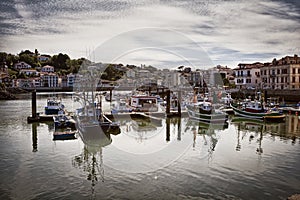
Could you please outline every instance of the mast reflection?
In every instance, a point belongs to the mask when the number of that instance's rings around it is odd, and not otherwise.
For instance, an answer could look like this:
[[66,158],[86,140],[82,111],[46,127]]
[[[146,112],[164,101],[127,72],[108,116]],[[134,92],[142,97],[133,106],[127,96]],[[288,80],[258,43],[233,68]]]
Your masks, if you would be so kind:
[[240,151],[241,149],[241,142],[244,138],[249,137],[249,142],[251,143],[254,139],[258,143],[258,147],[256,148],[256,152],[259,156],[263,153],[262,142],[264,134],[271,133],[274,135],[284,133],[285,125],[286,127],[286,122],[275,123],[262,121],[262,120],[251,119],[242,117],[233,117],[231,121],[232,124],[237,127],[237,140],[236,151]]
[[99,125],[99,127],[98,132],[81,132],[79,131],[80,138],[81,138],[84,144],[84,146],[83,150],[81,154],[74,157],[72,161],[72,165],[76,168],[78,168],[82,170],[86,173],[87,181],[91,181],[91,185],[92,197],[94,197],[94,188],[99,179],[100,180],[104,183],[104,166],[103,161],[102,148],[112,143],[112,140],[109,133],[104,133],[101,128]]

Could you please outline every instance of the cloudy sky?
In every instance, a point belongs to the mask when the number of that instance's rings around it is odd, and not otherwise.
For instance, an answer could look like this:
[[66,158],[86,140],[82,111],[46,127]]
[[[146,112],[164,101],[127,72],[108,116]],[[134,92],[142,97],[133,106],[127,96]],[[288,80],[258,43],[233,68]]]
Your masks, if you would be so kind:
[[250,1],[244,0],[159,0],[155,1],[131,0],[47,0],[1,0],[0,5],[0,50],[12,53],[18,53],[22,50],[29,49],[33,51],[37,49],[42,53],[52,54],[63,53],[69,54],[72,58],[87,57],[96,62],[117,62],[127,64],[145,64],[160,67],[175,67],[182,64],[187,65],[193,65],[197,67],[221,64],[234,67],[241,62],[254,62],[258,61],[265,62],[288,55],[300,54],[300,0],[254,0]]

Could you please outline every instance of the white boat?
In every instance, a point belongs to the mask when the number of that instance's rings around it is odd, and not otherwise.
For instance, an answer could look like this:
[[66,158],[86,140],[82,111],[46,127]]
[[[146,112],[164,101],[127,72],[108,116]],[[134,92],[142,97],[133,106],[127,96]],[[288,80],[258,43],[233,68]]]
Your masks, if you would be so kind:
[[128,105],[125,99],[119,99],[121,100],[117,101],[117,103],[113,105],[113,107],[111,111],[111,114],[126,113],[132,112],[133,109]]
[[153,96],[141,95],[133,95],[135,96],[131,96],[130,103],[130,105],[132,109],[132,111],[139,112],[157,112],[158,110],[158,108],[157,97]]
[[45,114],[48,115],[54,115],[58,114],[59,111],[64,109],[64,105],[61,103],[61,99],[53,98],[48,98],[47,101],[47,105],[45,107]]
[[73,119],[69,116],[65,115],[64,111],[60,110],[58,114],[58,115],[53,116],[53,120],[54,122],[55,128],[60,128],[73,127],[71,128],[75,127],[75,123],[74,119]]
[[203,101],[199,102],[198,102],[190,104],[187,105],[188,114],[190,118],[194,119],[208,123],[225,123],[228,119],[228,115],[224,112],[218,109],[215,109],[212,104],[211,102]]

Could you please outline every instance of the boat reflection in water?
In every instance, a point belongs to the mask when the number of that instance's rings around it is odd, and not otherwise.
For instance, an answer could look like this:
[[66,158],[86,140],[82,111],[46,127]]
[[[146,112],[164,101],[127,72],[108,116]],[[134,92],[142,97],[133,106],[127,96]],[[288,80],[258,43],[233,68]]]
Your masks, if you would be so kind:
[[216,133],[219,131],[220,131],[224,130],[228,128],[228,123],[224,121],[223,123],[217,123],[219,124],[211,123],[207,123],[196,120],[190,119],[189,120],[187,123],[187,128],[191,128],[191,130],[193,134],[193,146],[194,150],[196,148],[197,138],[201,136],[203,140],[204,144],[204,146],[209,146],[207,150],[208,154],[207,154],[210,159],[215,149],[216,145],[218,141],[218,137]]
[[84,144],[83,152],[79,155],[75,156],[72,161],[72,165],[77,168],[82,169],[87,175],[87,180],[92,182],[91,183],[91,188],[92,198],[94,195],[94,188],[98,180],[100,180],[104,183],[104,166],[103,161],[102,148],[111,144],[112,140],[109,133],[104,133],[99,125],[99,128],[96,133],[96,131],[91,132],[88,134],[84,132],[79,131],[80,138],[81,138]]
[[234,124],[237,128],[237,143],[236,150],[239,151],[241,150],[241,139],[248,138],[249,136],[249,141],[250,143],[256,139],[258,146],[255,152],[259,155],[263,153],[262,142],[264,135],[267,134],[271,133],[272,135],[270,136],[282,135],[280,134],[285,134],[285,139],[286,137],[286,123],[284,122],[278,123],[266,122],[259,120],[246,118],[244,117],[234,117],[232,120],[232,124]]

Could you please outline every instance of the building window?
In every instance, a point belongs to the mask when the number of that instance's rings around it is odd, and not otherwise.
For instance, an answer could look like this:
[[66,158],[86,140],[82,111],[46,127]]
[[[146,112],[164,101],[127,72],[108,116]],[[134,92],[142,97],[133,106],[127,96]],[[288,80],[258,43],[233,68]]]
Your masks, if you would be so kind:
[[284,83],[284,77],[281,77],[281,83]]
[[264,70],[264,75],[266,75],[266,70]]
[[295,83],[296,77],[292,77],[292,83]]
[[296,69],[294,68],[292,70],[294,75],[296,73]]
[[280,69],[277,69],[277,74],[280,74]]
[[272,71],[272,75],[275,75],[275,70],[273,69]]
[[287,74],[287,69],[282,69],[282,74]]

